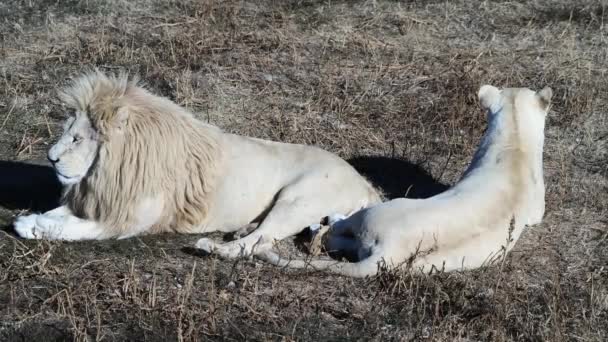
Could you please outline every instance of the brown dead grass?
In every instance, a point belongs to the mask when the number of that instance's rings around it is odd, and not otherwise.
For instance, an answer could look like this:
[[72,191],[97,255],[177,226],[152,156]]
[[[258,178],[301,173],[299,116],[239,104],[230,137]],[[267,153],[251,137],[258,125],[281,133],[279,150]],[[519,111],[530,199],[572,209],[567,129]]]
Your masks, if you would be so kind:
[[[108,71],[126,70],[140,74],[154,91],[194,110],[200,118],[233,132],[264,138],[321,146],[346,158],[358,155],[377,155],[404,159],[418,164],[440,181],[453,182],[468,162],[486,123],[474,96],[480,84],[491,83],[500,86],[553,87],[555,98],[546,133],[545,175],[547,184],[547,213],[543,224],[527,231],[502,267],[421,277],[386,271],[374,279],[356,280],[316,273],[283,271],[254,261],[229,262],[200,256],[185,248],[199,237],[166,235],[118,241],[71,243],[22,241],[0,231],[0,340],[121,340],[182,341],[215,339],[292,340],[361,339],[365,340],[604,341],[608,339],[608,114],[608,34],[606,4],[600,0],[568,1],[326,1],[173,1],[169,0],[37,1],[8,0],[0,4],[0,154],[4,160],[40,160],[58,134],[63,112],[53,92],[68,78],[93,65]],[[16,211],[1,209],[1,222],[8,225]]]

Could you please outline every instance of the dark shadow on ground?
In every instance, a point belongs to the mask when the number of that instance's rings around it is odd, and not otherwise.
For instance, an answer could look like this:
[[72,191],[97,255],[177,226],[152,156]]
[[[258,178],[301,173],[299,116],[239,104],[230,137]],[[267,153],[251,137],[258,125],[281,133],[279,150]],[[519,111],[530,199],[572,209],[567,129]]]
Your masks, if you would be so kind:
[[11,210],[18,209],[28,209],[37,212],[43,212],[58,207],[60,198],[62,187],[57,178],[54,171],[51,167],[26,163],[9,161],[0,161],[0,206]]
[[51,342],[72,341],[76,338],[71,332],[69,322],[65,321],[39,322],[26,322],[22,327],[16,328],[9,327],[1,331],[0,332],[0,340],[3,341],[25,342],[30,341],[47,341]]
[[438,181],[422,168],[418,165],[405,160],[379,156],[358,156],[347,160],[356,170],[367,178],[371,183],[382,191],[388,200],[403,197],[419,199],[433,196],[447,190],[449,186]]

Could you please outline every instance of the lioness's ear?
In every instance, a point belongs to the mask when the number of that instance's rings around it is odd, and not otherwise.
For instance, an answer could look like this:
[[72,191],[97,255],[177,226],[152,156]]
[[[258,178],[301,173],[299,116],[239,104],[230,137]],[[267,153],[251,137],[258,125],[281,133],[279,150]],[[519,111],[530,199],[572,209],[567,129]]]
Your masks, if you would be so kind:
[[478,97],[480,101],[481,105],[484,109],[490,109],[494,106],[498,104],[500,99],[500,90],[494,86],[488,85],[484,85],[479,88]]
[[551,100],[553,93],[551,88],[550,87],[546,87],[538,92],[537,91],[538,98],[539,96],[541,106],[544,110],[548,110],[550,103],[551,105]]

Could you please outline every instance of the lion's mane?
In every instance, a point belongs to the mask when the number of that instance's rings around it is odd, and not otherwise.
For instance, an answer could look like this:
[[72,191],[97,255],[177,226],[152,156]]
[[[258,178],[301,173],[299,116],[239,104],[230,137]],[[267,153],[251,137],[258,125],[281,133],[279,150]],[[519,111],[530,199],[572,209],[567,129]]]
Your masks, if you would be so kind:
[[109,77],[98,71],[92,71],[77,79],[58,95],[70,107],[88,116],[94,129],[98,132],[100,144],[96,160],[85,178],[77,184],[66,187],[62,200],[77,216],[100,222],[113,234],[123,234],[134,224],[136,206],[142,199],[161,195],[164,203],[161,218],[150,231],[172,230],[186,232],[205,221],[208,210],[208,201],[214,190],[221,163],[221,153],[218,142],[220,131],[195,119],[192,114],[170,101],[152,94],[138,84],[137,79],[130,79],[124,74]]

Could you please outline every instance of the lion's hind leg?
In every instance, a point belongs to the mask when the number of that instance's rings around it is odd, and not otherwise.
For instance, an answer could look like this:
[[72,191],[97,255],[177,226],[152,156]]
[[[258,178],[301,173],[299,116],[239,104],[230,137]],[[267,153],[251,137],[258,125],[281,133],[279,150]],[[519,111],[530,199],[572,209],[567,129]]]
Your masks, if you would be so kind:
[[254,252],[271,248],[275,240],[281,240],[297,234],[307,227],[320,222],[322,218],[331,215],[334,219],[339,220],[346,215],[365,206],[377,196],[375,193],[370,193],[368,185],[359,183],[358,175],[349,186],[349,191],[344,191],[343,185],[347,180],[329,176],[322,170],[317,173],[308,175],[283,188],[279,193],[274,204],[257,229],[245,237],[223,244],[219,244],[207,239],[202,239],[197,242],[197,247],[209,253],[215,253],[226,258],[235,258],[241,256],[251,256],[257,254]]
[[254,231],[259,227],[259,223],[255,222],[247,224],[238,230],[233,234],[234,239],[239,239],[244,237],[250,234]]
[[275,240],[280,240],[295,235],[312,224],[320,222],[321,218],[330,213],[346,212],[348,210],[340,209],[338,205],[333,207],[319,201],[317,197],[327,194],[316,194],[312,195],[295,197],[289,196],[290,193],[298,193],[292,189],[285,194],[281,194],[270,211],[257,229],[250,234],[244,237],[224,244],[220,244],[205,238],[198,240],[196,247],[210,253],[216,253],[225,258],[235,258],[241,256],[248,256],[255,255],[255,250],[258,250],[270,248]]
[[210,253],[215,253],[225,258],[247,257],[255,254],[255,249],[266,248],[270,248],[274,240],[280,240],[298,233],[315,221],[319,221],[322,214],[323,208],[319,205],[303,199],[290,200],[281,200],[279,199],[257,229],[250,234],[242,238],[223,244],[218,243],[206,238],[201,239],[197,242],[196,247]]

